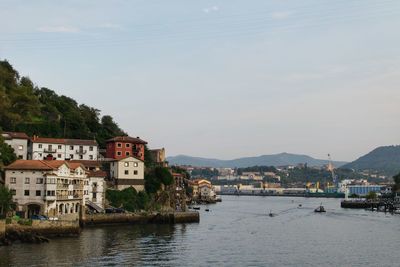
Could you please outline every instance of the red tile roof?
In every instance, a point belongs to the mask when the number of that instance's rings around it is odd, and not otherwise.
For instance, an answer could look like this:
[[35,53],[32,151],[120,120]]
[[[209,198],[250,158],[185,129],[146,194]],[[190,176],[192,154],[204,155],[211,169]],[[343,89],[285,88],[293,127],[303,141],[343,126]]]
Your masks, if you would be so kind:
[[43,162],[45,161],[37,160],[18,160],[9,165],[4,168],[6,170],[52,170],[55,168]]
[[71,160],[68,162],[75,163],[80,163],[86,167],[87,168],[101,168],[102,166],[101,162],[92,160]]
[[24,139],[28,140],[29,138],[29,137],[26,133],[20,132],[4,132],[2,133],[3,137],[7,140],[14,139]]
[[147,142],[143,140],[138,137],[136,138],[128,136],[118,136],[116,137],[115,137],[106,141],[107,143],[110,142],[121,142],[137,144],[147,144]]
[[34,143],[45,143],[56,144],[75,145],[83,145],[96,146],[98,145],[96,141],[95,140],[91,140],[73,139],[53,138],[47,138],[35,136],[30,140]]

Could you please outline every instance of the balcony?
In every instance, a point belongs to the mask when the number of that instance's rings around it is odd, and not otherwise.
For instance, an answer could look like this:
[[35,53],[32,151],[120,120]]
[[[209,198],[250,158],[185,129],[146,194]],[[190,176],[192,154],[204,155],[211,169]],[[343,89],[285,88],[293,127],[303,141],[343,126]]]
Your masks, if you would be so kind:
[[76,190],[83,190],[83,185],[81,184],[73,184],[73,189]]
[[87,153],[87,150],[79,149],[80,150],[76,150],[76,154],[81,155],[83,155]]
[[69,184],[57,184],[57,190],[67,190],[69,188]]
[[44,148],[43,152],[44,150],[44,153],[55,153],[58,151],[56,149],[50,148]]

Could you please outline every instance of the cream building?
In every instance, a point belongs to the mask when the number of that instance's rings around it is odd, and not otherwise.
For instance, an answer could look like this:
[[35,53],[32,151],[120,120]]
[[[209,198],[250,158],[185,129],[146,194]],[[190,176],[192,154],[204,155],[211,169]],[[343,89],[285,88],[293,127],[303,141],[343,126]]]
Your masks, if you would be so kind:
[[31,140],[28,153],[28,158],[35,160],[43,160],[47,159],[49,160],[53,159],[58,160],[97,160],[98,156],[98,143],[94,140],[67,139],[53,138],[45,138],[34,136]]
[[27,159],[28,151],[28,142],[29,138],[25,133],[19,132],[3,132],[2,135],[6,144],[10,145],[14,150],[14,152],[16,155],[18,159]]
[[17,204],[17,213],[22,216],[28,218],[34,215],[44,215],[61,219],[74,220],[79,218],[82,208],[85,204],[85,199],[89,193],[89,181],[87,174],[83,165],[78,163],[71,163],[64,161],[21,160],[18,160],[5,168],[5,183],[9,188],[13,194],[13,199]]
[[141,160],[134,157],[128,157],[118,160],[114,160],[110,162],[110,176],[113,182],[115,189],[120,190],[131,187],[135,188],[138,191],[144,191],[144,162]]

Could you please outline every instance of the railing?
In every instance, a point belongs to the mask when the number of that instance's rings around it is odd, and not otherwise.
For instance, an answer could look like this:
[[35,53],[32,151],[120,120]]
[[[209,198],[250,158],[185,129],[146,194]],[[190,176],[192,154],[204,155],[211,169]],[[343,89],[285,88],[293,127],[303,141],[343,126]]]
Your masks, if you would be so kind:
[[77,152],[75,153],[80,154],[86,154],[87,152],[87,150],[82,150],[80,149],[75,151]]
[[56,153],[57,150],[55,149],[45,148],[43,151],[46,153]]
[[73,184],[73,189],[78,189],[83,190],[83,185],[79,184]]
[[69,185],[70,184],[57,184],[57,190],[68,189]]

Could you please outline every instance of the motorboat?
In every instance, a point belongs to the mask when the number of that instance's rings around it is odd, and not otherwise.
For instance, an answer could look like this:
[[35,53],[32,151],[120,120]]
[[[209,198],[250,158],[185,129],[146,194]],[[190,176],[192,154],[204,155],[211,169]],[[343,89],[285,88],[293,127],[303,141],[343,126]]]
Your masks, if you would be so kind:
[[314,210],[314,212],[321,213],[326,212],[325,208],[322,206],[322,204]]

